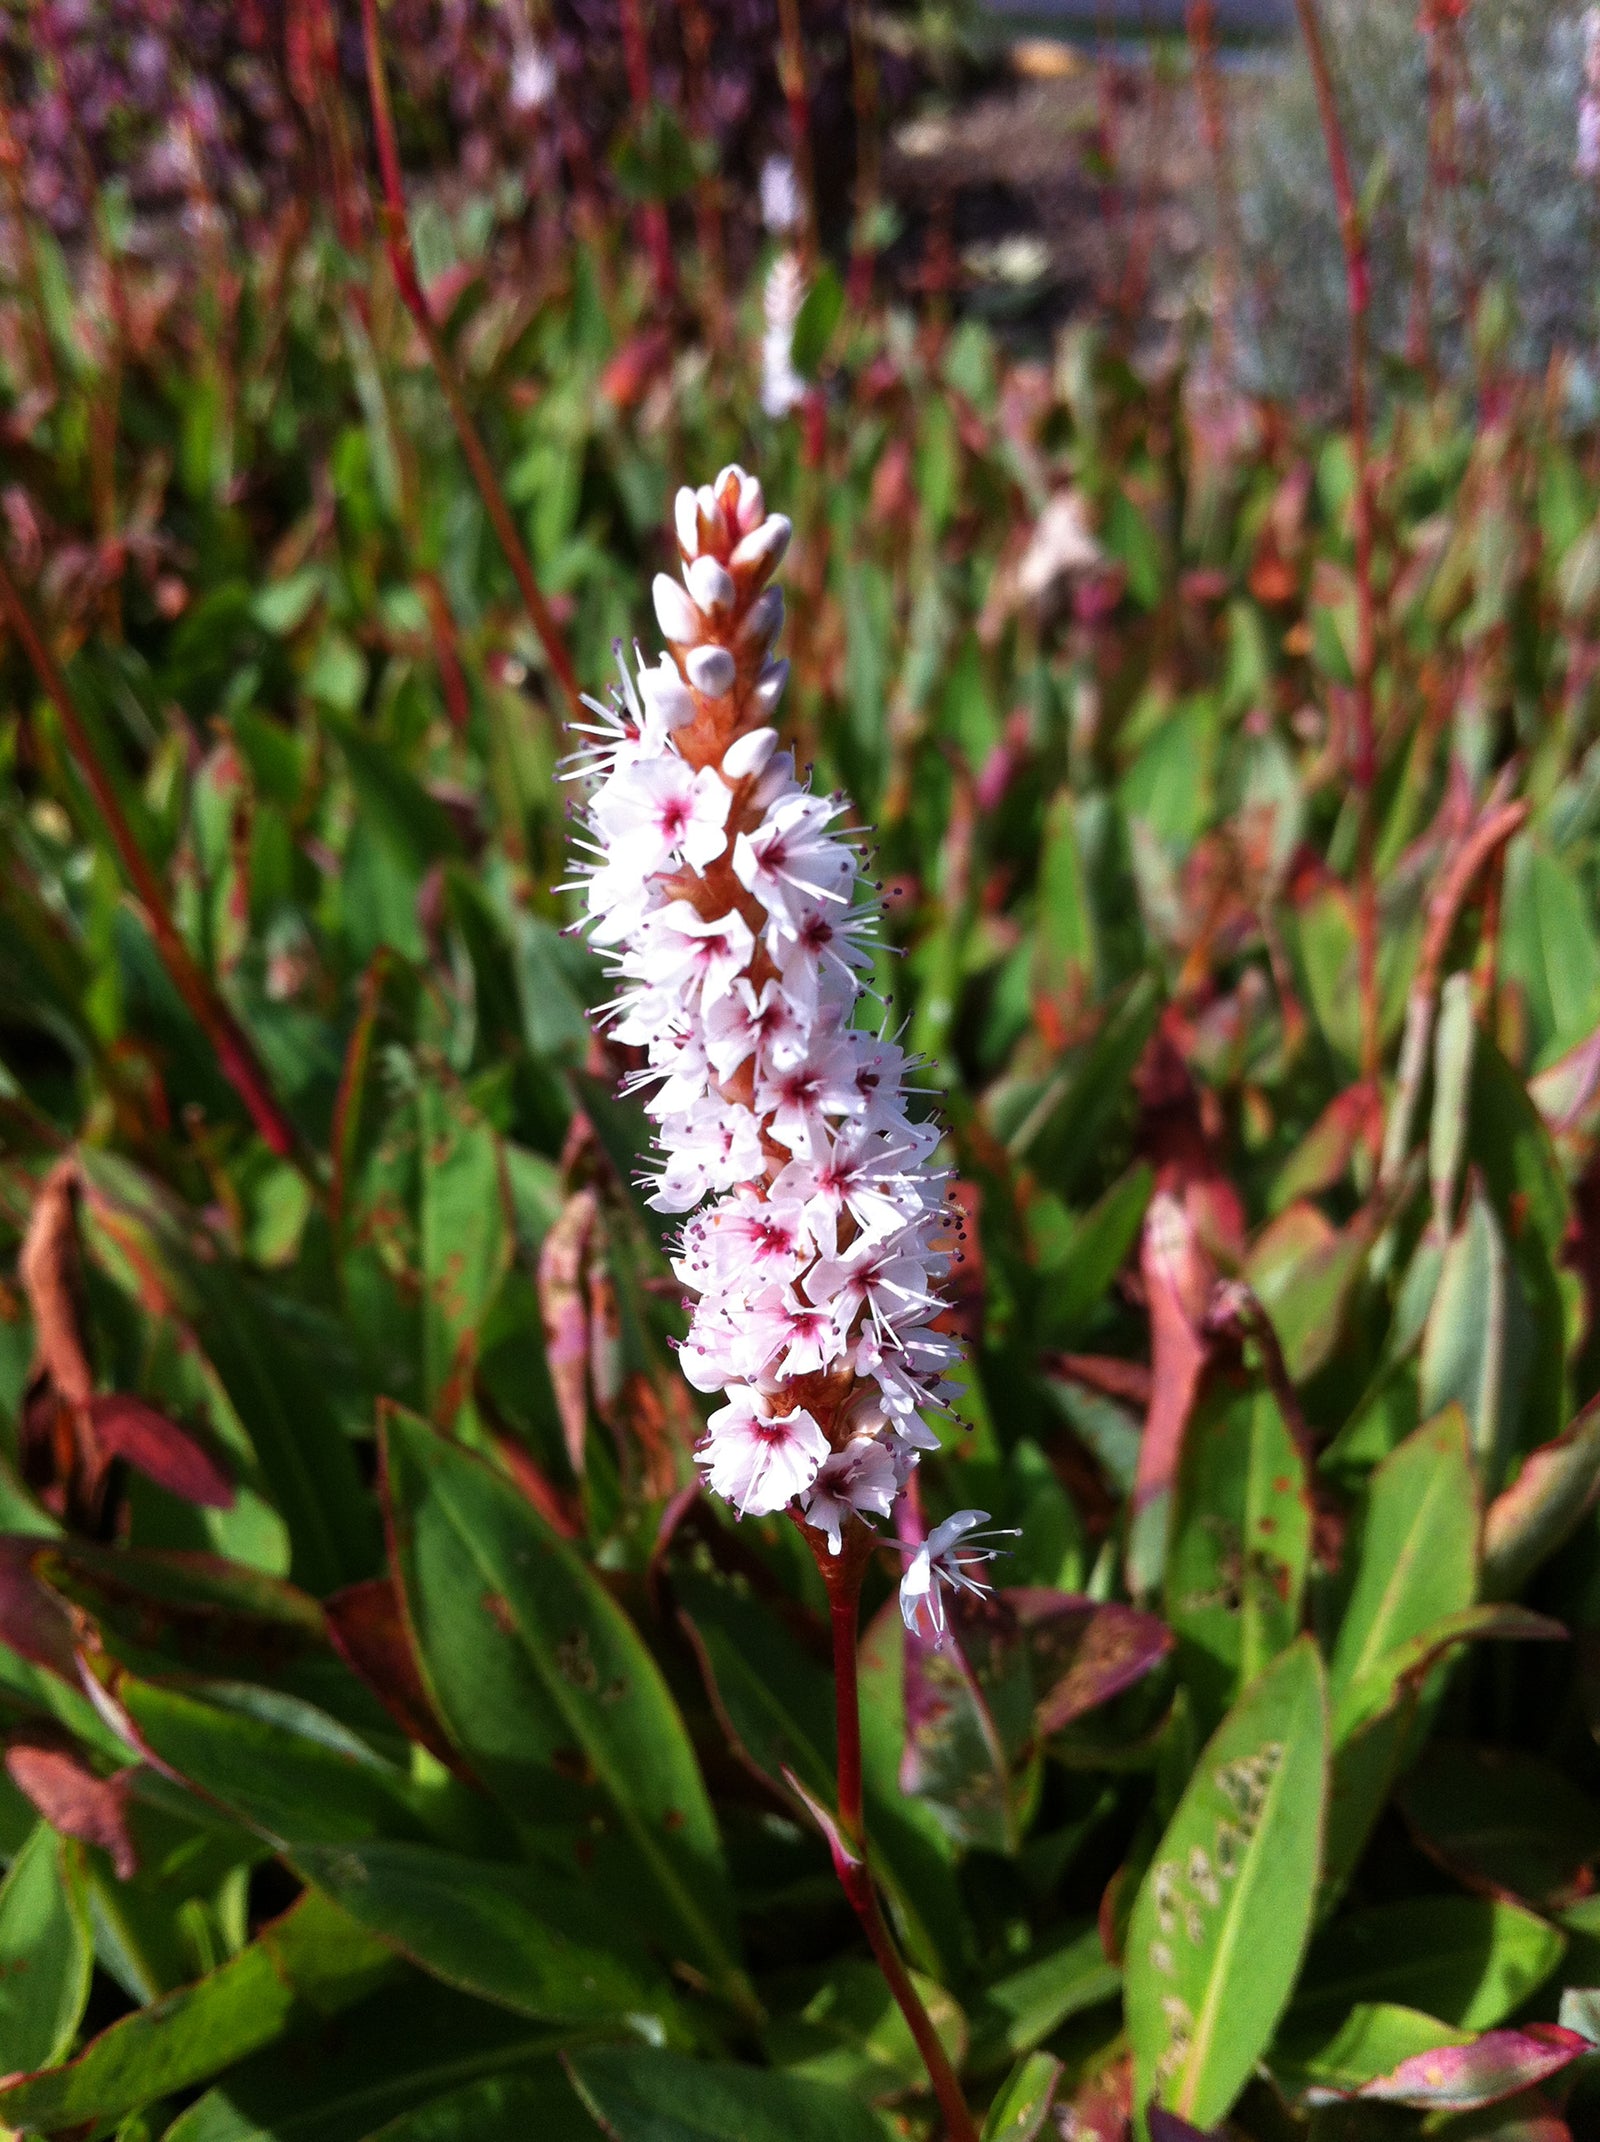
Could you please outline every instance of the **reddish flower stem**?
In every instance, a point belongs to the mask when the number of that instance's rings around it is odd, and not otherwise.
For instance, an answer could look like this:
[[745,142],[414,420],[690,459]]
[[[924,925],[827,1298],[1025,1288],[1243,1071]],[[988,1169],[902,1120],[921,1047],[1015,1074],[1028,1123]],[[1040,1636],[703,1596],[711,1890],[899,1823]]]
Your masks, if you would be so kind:
[[280,1101],[248,1035],[190,950],[175,921],[161,878],[141,847],[61,669],[4,562],[0,558],[0,609],[58,714],[74,760],[88,788],[150,926],[160,958],[180,996],[213,1047],[224,1076],[236,1091],[263,1139],[277,1156],[290,1162],[314,1185],[319,1179],[299,1133]]
[[858,1520],[852,1520],[839,1555],[832,1554],[822,1536],[807,1526],[801,1529],[815,1556],[828,1593],[833,1648],[837,1741],[837,1830],[829,1837],[836,1873],[925,2064],[944,2119],[949,2142],[978,2142],[977,2130],[954,2069],[895,1942],[881,1906],[869,1864],[865,1831],[857,1652],[860,1587],[873,1546],[873,1534]]
[[542,591],[489,456],[468,409],[464,390],[419,280],[406,215],[404,185],[382,57],[376,0],[362,0],[364,43],[376,149],[382,186],[380,216],[391,270],[400,295],[416,325],[447,404],[458,440],[550,667],[575,714],[581,709],[581,694],[569,651]]
[[1352,454],[1356,481],[1354,515],[1357,640],[1355,670],[1356,746],[1353,772],[1360,812],[1357,866],[1357,922],[1363,1077],[1376,1077],[1379,1059],[1379,1012],[1377,970],[1377,919],[1373,810],[1377,760],[1375,724],[1376,618],[1373,570],[1374,511],[1367,376],[1368,334],[1371,281],[1365,234],[1316,0],[1295,0],[1311,72],[1336,201],[1346,277],[1349,331]]

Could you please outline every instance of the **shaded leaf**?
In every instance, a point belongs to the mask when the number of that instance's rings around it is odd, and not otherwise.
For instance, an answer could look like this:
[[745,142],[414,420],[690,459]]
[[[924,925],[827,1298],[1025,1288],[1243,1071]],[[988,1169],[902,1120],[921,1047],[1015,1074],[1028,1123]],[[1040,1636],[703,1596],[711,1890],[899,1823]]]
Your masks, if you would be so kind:
[[992,2102],[982,2132],[982,2142],[1036,2142],[1055,2098],[1063,2072],[1062,2063],[1048,2053],[1031,2053],[1021,2059]]
[[40,1823],[14,1858],[0,1887],[0,2052],[11,2072],[48,2067],[69,2051],[88,1999],[93,1956],[85,1880],[79,1847],[58,1837],[48,1823]]
[[583,1823],[586,1854],[613,1858],[638,1911],[726,1986],[741,1982],[732,1953],[732,1911],[716,1822],[677,1706],[635,1629],[569,1544],[545,1523],[506,1479],[397,1409],[384,1426],[385,1488],[406,1606],[432,1704],[474,1769],[520,1824]]
[[600,2049],[566,2055],[567,2066],[581,2098],[612,2142],[796,2142],[883,2142],[884,2131],[871,2111],[848,2093],[825,2084],[759,2069],[695,2062],[667,2055],[619,2049]]

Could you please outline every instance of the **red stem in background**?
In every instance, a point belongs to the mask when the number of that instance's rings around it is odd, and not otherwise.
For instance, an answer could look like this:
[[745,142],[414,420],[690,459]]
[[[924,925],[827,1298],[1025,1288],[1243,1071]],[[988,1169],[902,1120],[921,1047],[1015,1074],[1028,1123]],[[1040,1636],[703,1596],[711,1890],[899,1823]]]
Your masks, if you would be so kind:
[[833,1648],[837,1741],[837,1828],[825,1822],[838,1879],[861,1923],[874,1956],[924,2060],[951,2142],[978,2142],[977,2130],[954,2070],[896,1944],[881,1907],[868,1860],[865,1832],[857,1654],[859,1603],[862,1580],[875,1543],[874,1535],[857,1519],[851,1519],[839,1555],[831,1554],[821,1535],[804,1526],[802,1532],[813,1551],[828,1594]]
[[1240,283],[1240,265],[1243,255],[1223,87],[1218,62],[1214,0],[1185,0],[1185,23],[1201,117],[1202,131],[1211,163],[1218,214],[1216,333],[1222,370],[1231,370],[1233,311]]
[[541,589],[487,451],[473,422],[460,381],[420,284],[406,217],[404,185],[383,65],[376,0],[362,0],[363,30],[375,140],[382,185],[381,219],[391,271],[402,299],[415,322],[444,395],[464,455],[549,664],[575,713],[581,706],[581,694],[570,654]]
[[864,307],[871,299],[875,262],[873,231],[880,202],[879,81],[872,21],[863,0],[850,0],[848,12],[856,143],[856,176],[852,246],[848,290],[852,307]]
[[[643,13],[643,0],[619,0],[624,54],[634,120],[643,141],[653,103],[650,74],[648,36]],[[649,199],[639,206],[639,226],[644,250],[650,260],[657,304],[664,309],[670,306],[675,295],[676,281],[669,226],[664,203]]]
[[789,112],[792,160],[803,212],[800,252],[809,279],[820,253],[804,42],[799,0],[778,0],[780,34],[779,75]]
[[189,948],[177,926],[160,876],[141,848],[111,778],[100,759],[62,671],[49,648],[4,561],[0,559],[0,607],[59,716],[76,765],[87,784],[127,876],[144,910],[161,960],[180,996],[212,1045],[224,1076],[240,1097],[262,1138],[277,1156],[292,1163],[313,1184],[318,1179],[295,1126],[278,1099],[251,1040]]
[[[706,278],[711,340],[721,342],[727,330],[726,264],[719,175],[713,167],[699,173],[695,183],[695,213],[698,239]],[[680,0],[685,64],[685,89],[688,123],[694,144],[709,158],[716,145],[708,108],[707,83],[713,32],[702,0]]]
[[1295,0],[1307,54],[1334,187],[1345,266],[1349,318],[1351,441],[1356,483],[1354,513],[1357,643],[1355,670],[1356,748],[1353,772],[1359,806],[1357,917],[1363,1077],[1376,1078],[1379,1060],[1379,1013],[1377,971],[1377,905],[1373,854],[1374,844],[1376,609],[1373,579],[1373,496],[1367,375],[1368,325],[1371,286],[1370,265],[1355,185],[1315,0]]

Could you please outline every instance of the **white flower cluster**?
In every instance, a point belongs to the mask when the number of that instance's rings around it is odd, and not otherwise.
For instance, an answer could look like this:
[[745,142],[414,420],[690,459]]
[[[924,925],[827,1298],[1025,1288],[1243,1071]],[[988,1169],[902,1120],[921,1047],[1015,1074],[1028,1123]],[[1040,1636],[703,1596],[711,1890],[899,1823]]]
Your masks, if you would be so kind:
[[683,579],[657,576],[654,607],[671,652],[624,681],[577,763],[591,781],[581,877],[592,941],[609,952],[620,991],[600,1015],[614,1040],[645,1052],[633,1085],[647,1093],[661,1157],[649,1194],[656,1209],[687,1215],[673,1267],[696,1303],[680,1361],[695,1388],[724,1396],[697,1456],[710,1486],[743,1513],[773,1513],[791,1504],[838,1549],[850,1514],[886,1518],[920,1451],[938,1443],[920,1415],[945,1404],[956,1342],[935,1327],[954,1240],[934,1126],[907,1114],[907,1059],[895,1041],[858,1023],[876,911],[863,892],[858,849],[838,828],[843,803],[811,793],[770,725],[788,670],[769,653],[783,618],[782,594],[767,583],[789,540],[789,522],[766,512],[758,481],[731,467],[710,486],[679,491],[675,516]]

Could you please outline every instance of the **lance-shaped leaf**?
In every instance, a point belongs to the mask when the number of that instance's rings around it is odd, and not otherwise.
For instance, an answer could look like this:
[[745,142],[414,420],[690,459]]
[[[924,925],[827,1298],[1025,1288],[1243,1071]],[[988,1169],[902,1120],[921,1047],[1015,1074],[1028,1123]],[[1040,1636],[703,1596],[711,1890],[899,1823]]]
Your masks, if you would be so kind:
[[299,1697],[245,1683],[198,1682],[182,1687],[157,1684],[99,1661],[96,1671],[104,1692],[103,1707],[117,1716],[129,1741],[165,1773],[184,1782],[275,1845],[350,1843],[373,1836],[425,1837],[427,1795],[411,1777],[338,1721]]
[[87,1410],[97,1441],[106,1458],[120,1458],[157,1485],[182,1499],[204,1508],[231,1509],[235,1498],[234,1482],[214,1452],[195,1433],[170,1420],[156,1408],[129,1394],[104,1394],[92,1399]]
[[1136,1684],[1164,1660],[1172,1649],[1172,1633],[1158,1617],[1115,1602],[1100,1602],[1044,1588],[1008,1588],[1003,1597],[1014,1614],[1027,1655],[1035,1702],[1035,1730],[1043,1737],[1063,1730]]
[[1399,1788],[1399,1804],[1421,1847],[1470,1886],[1556,1909],[1587,1890],[1590,1870],[1600,1858],[1600,1806],[1550,1761],[1521,1749],[1484,1748],[1435,1740]]
[[132,1167],[109,1153],[85,1150],[81,1162],[89,1252],[150,1312],[193,1334],[247,1436],[274,1504],[291,1531],[294,1577],[316,1593],[367,1575],[376,1559],[377,1531],[343,1427],[318,1374],[267,1291],[222,1256],[215,1242],[197,1232],[169,1199]]
[[584,1267],[597,1216],[597,1192],[587,1186],[570,1197],[540,1246],[538,1261],[538,1290],[549,1371],[561,1420],[568,1458],[574,1473],[581,1477],[585,1467],[590,1344],[588,1307],[584,1282]]
[[1514,1481],[1492,1500],[1485,1517],[1483,1536],[1483,1581],[1486,1592],[1501,1598],[1515,1593],[1538,1565],[1556,1551],[1575,1530],[1600,1493],[1600,1401],[1591,1401],[1561,1436],[1529,1453]]
[[1362,2003],[1394,2003],[1427,2013],[1460,2030],[1481,2031],[1498,2025],[1548,1980],[1560,1964],[1567,1943],[1558,1929],[1523,1907],[1497,1899],[1448,1895],[1378,1905],[1340,1915],[1315,1938],[1282,2033],[1286,2039],[1336,2029],[1353,2006]]
[[1036,2142],[1056,2096],[1063,2072],[1062,2063],[1052,2055],[1038,2052],[1025,2055],[1007,2078],[991,2104],[982,2133],[982,2142]]
[[81,1850],[41,1821],[14,1858],[0,1887],[0,2054],[13,2072],[42,2068],[62,2058],[72,2044],[88,1998],[93,1952]]
[[1091,1923],[1054,1935],[1040,1953],[1019,1968],[989,1983],[971,2012],[972,2044],[969,2065],[974,2072],[985,2072],[1038,2046],[1071,2017],[1115,1998],[1121,1987],[1121,1971],[1107,1959],[1097,1926]]
[[367,1995],[397,1968],[389,1952],[321,1897],[306,1896],[230,1960],[194,1983],[112,2024],[67,2065],[14,2079],[0,2088],[0,2118],[9,2126],[45,2133],[110,2121],[216,2074],[235,2061],[281,2038],[290,2028],[339,2011]]
[[1468,1420],[1473,1452],[1483,1476],[1492,1486],[1500,1477],[1522,1412],[1534,1329],[1517,1269],[1510,1256],[1499,1219],[1480,1186],[1472,1192],[1460,1226],[1447,1248],[1423,1336],[1420,1365],[1422,1409],[1430,1415],[1455,1402]]
[[1129,1926],[1125,1967],[1125,2004],[1134,2057],[1136,2106],[1155,2101],[1203,2127],[1226,2115],[1268,2043],[1289,1998],[1309,1930],[1318,1874],[1327,1785],[1328,1707],[1320,1658],[1310,1638],[1301,1638],[1251,1685],[1208,1743],[1140,1887]]
[[1166,1574],[1167,1616],[1179,1640],[1184,1676],[1204,1727],[1216,1723],[1241,1686],[1248,1685],[1298,1633],[1311,1546],[1312,1516],[1304,1459],[1273,1395],[1267,1389],[1217,1389],[1200,1407],[1187,1435],[1178,1480]]
[[[416,2115],[443,2117],[442,2134],[458,2133],[444,2102],[503,2079],[529,2080],[544,2094],[537,2123],[525,2101],[522,2135],[593,2141],[592,2125],[573,2099],[554,2053],[574,2036],[570,2028],[542,2024],[444,1985],[438,1979],[393,1963],[391,1984],[332,2019],[310,2018],[286,2046],[275,2046],[234,2064],[166,2130],[165,2142],[348,2142],[353,2134],[369,2135]],[[561,2123],[562,2098],[569,2100],[569,2121]]]
[[448,1426],[468,1394],[482,1322],[509,1264],[515,1242],[509,1190],[495,1132],[461,1094],[428,1080],[419,1087],[416,1101],[422,1164],[419,1183],[418,1250],[422,1288],[421,1336],[424,1393],[432,1416]]
[[732,1907],[717,1826],[683,1721],[657,1666],[633,1626],[571,1546],[538,1516],[508,1480],[397,1409],[384,1422],[385,1493],[409,1622],[434,1708],[469,1761],[517,1822],[529,1827],[572,1819],[585,1825],[584,1852],[608,1861],[631,1886],[635,1909],[694,1963],[732,1991],[743,1985],[733,1952]]
[[1011,1617],[999,1609],[951,1617],[942,1642],[935,1643],[919,1630],[908,1631],[905,1641],[904,1693],[906,1734],[900,1779],[903,1791],[928,1803],[957,1843],[1008,1853],[1017,1852],[1035,1806],[1043,1772],[1033,1725],[1033,1696],[1026,1655]]
[[[763,1996],[772,2014],[765,2040],[773,2064],[795,2074],[838,2085],[867,2102],[884,2103],[929,2091],[927,2069],[910,2030],[877,1965],[863,1958],[842,1958],[823,1968],[777,1975],[763,1982]],[[967,2046],[966,2020],[957,2002],[935,1981],[913,1973],[916,1988],[953,2067],[962,2068]]]
[[1471,1604],[1476,1584],[1478,1505],[1465,1419],[1459,1408],[1452,1408],[1408,1437],[1373,1473],[1361,1522],[1352,1590],[1341,1621],[1330,1667],[1330,1684],[1335,1700],[1411,1639]]
[[1149,1403],[1139,1448],[1127,1555],[1129,1584],[1138,1598],[1147,1599],[1161,1580],[1170,1525],[1171,1502],[1184,1440],[1211,1349],[1201,1330],[1215,1275],[1184,1204],[1169,1193],[1157,1193],[1145,1213],[1140,1262],[1150,1314],[1152,1365]]
[[794,2142],[801,2136],[820,2142],[883,2142],[884,2130],[868,2105],[836,2086],[758,2068],[697,2062],[662,2053],[607,2048],[566,2055],[566,2066],[583,2101],[612,2142]]
[[298,1872],[370,1933],[446,1983],[541,2021],[576,2025],[612,2022],[649,2014],[669,2023],[678,2008],[663,1973],[646,1956],[640,1929],[598,1909],[592,1893],[546,1870],[470,1859],[429,1846],[376,1840],[358,1845],[301,1848],[293,1856]]
[[[1364,2083],[1350,2095],[1360,2100],[1384,2102],[1434,2112],[1467,2112],[1490,2106],[1547,2081],[1593,2049],[1586,2038],[1558,2025],[1535,2022],[1522,2027],[1488,2032],[1464,2045],[1445,2046],[1411,2055],[1390,2071]],[[1340,2093],[1311,2092],[1312,2103]]]

